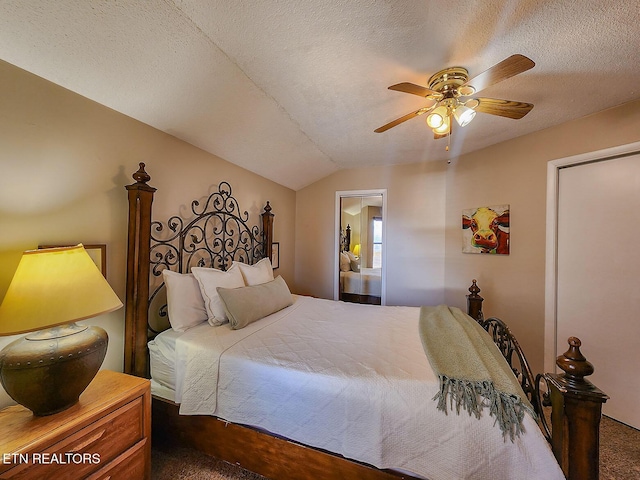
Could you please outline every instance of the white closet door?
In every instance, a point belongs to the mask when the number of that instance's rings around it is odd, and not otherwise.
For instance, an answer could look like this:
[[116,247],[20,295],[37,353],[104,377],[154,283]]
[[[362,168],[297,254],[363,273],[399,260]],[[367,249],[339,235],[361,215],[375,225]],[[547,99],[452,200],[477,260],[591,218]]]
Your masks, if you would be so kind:
[[559,172],[558,211],[557,296],[557,356],[567,350],[567,337],[577,335],[583,342],[583,353],[596,369],[590,380],[611,397],[603,408],[604,414],[640,429],[640,375],[637,370],[640,363],[640,155],[634,155],[567,167]]

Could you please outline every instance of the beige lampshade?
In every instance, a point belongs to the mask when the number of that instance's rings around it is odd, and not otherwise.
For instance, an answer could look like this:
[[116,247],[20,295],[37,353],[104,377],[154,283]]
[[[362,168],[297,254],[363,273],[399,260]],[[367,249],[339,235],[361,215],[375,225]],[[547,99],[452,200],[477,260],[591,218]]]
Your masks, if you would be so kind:
[[65,247],[34,250],[24,252],[20,262],[0,308],[0,336],[24,333],[89,318],[116,310],[123,305],[89,255],[81,244],[74,247]]

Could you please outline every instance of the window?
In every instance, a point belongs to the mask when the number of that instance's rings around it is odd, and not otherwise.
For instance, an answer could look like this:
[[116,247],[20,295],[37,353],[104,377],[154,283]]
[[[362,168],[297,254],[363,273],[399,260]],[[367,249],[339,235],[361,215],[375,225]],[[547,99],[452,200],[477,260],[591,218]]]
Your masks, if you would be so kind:
[[372,268],[381,268],[382,264],[382,217],[374,217],[373,222],[373,255]]

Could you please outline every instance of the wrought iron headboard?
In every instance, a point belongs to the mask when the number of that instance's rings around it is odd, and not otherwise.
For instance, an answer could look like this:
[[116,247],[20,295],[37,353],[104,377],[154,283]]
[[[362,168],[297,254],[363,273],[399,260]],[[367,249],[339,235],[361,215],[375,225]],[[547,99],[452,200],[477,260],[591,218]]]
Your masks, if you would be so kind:
[[[137,182],[126,187],[129,192],[129,222],[127,268],[127,292],[125,320],[125,371],[140,376],[148,376],[148,353],[146,344],[149,338],[169,327],[167,319],[166,300],[162,271],[167,269],[180,273],[188,273],[193,266],[212,267],[225,270],[235,261],[251,264],[265,257],[271,257],[273,236],[273,214],[267,201],[262,216],[262,226],[249,224],[249,213],[241,209],[229,183],[221,181],[216,192],[211,193],[204,201],[195,200],[191,202],[191,211],[186,219],[181,215],[174,215],[165,223],[151,220],[151,206],[155,189],[147,184],[150,178],[141,162],[140,169],[132,176]],[[149,300],[142,305],[143,297]]]
[[[233,260],[251,264],[264,257],[262,233],[258,225],[248,226],[249,213],[240,209],[238,202],[232,195],[232,189],[229,183],[221,182],[218,186],[218,190],[210,195],[201,207],[199,200],[194,200],[191,204],[192,219],[187,222],[179,215],[172,216],[166,223],[167,230],[171,232],[168,238],[161,238],[166,226],[160,221],[152,221],[150,259],[152,267],[152,273],[158,277],[165,268],[186,274],[192,266],[206,266],[226,270]],[[264,211],[271,211],[268,201]]]
[[[224,181],[218,185],[218,189],[202,202],[195,200],[191,202],[191,213],[188,220],[179,215],[172,216],[164,223],[157,221],[151,222],[150,249],[151,276],[161,277],[163,270],[167,269],[180,273],[189,273],[192,266],[216,268],[222,270],[227,270],[233,261],[251,264],[265,257],[263,231],[256,225],[249,225],[249,211],[242,211],[236,198],[232,197],[232,186]],[[150,315],[149,330],[156,335],[160,330],[154,323],[154,304],[158,304],[155,298],[163,292],[164,282],[152,282],[155,286],[149,298]],[[166,317],[166,302],[161,298],[157,311],[159,317]],[[268,214],[271,210],[269,201],[264,208]]]
[[344,232],[341,228],[340,233],[340,251],[343,252],[347,252],[350,250],[351,236],[351,228],[349,224],[348,224],[345,231]]

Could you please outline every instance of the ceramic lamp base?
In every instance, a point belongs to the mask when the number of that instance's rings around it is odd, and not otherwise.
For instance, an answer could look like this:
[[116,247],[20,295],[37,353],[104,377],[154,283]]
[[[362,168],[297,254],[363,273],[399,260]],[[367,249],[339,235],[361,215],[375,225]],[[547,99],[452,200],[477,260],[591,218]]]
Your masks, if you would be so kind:
[[0,353],[0,381],[8,394],[13,400],[29,409],[37,416],[47,416],[64,410],[75,404],[82,393],[97,373],[105,357],[108,343],[107,333],[100,327],[71,324],[51,328],[30,334],[7,345]]

